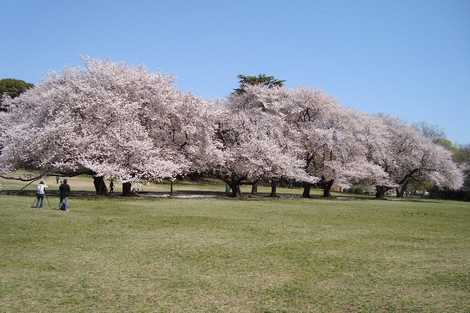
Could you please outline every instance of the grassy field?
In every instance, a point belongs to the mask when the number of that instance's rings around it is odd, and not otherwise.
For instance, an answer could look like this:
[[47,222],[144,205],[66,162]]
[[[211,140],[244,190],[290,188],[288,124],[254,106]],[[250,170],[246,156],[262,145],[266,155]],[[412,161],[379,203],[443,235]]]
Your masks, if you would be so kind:
[[[51,209],[31,209],[32,197],[0,195],[0,312],[261,312],[470,312],[470,204],[454,202],[350,200],[251,200],[209,199],[189,200],[177,199],[71,198],[72,210],[66,213]],[[50,197],[51,206],[58,201]]]

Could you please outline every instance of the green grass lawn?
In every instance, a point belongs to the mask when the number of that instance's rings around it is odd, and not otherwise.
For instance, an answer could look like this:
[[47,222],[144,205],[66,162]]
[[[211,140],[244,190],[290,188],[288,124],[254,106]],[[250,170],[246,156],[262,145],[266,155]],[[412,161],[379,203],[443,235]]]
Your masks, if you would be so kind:
[[[470,312],[470,204],[455,202],[350,200],[249,200],[211,199],[189,200],[177,199],[71,198],[72,210],[66,213],[50,209],[31,209],[32,197],[0,195],[0,312],[293,312]],[[58,198],[50,198],[51,205],[56,204]]]

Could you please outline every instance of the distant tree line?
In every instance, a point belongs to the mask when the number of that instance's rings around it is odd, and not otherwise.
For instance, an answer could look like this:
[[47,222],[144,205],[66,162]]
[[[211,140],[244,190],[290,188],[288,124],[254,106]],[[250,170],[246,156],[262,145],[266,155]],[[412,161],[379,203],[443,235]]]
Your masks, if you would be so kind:
[[85,58],[82,68],[73,67],[51,75],[35,87],[28,89],[18,97],[7,92],[2,104],[8,111],[0,113],[0,175],[5,177],[18,169],[32,169],[51,174],[74,175],[85,173],[93,175],[95,189],[98,194],[107,194],[104,178],[122,182],[125,193],[130,193],[132,182],[151,182],[187,176],[194,176],[218,178],[230,186],[232,197],[241,196],[240,184],[253,184],[252,192],[257,193],[257,183],[270,184],[273,197],[280,181],[291,181],[303,186],[303,197],[309,198],[312,186],[320,186],[328,198],[334,186],[342,188],[358,184],[374,187],[377,198],[384,198],[387,192],[393,191],[401,198],[414,186],[429,184],[443,189],[458,190],[462,187],[465,169],[449,146],[445,144],[443,135],[425,125],[410,125],[396,118],[383,115],[372,115],[346,108],[320,90],[308,88],[286,89],[283,81],[267,75],[240,75],[239,87],[224,99],[213,102],[207,101],[176,89],[171,77],[124,64]]

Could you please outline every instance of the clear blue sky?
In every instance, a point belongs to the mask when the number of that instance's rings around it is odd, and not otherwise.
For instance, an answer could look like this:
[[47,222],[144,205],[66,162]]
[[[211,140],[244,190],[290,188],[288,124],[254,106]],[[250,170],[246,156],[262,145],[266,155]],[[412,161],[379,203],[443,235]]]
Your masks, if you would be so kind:
[[345,105],[369,112],[382,112],[398,116],[409,122],[426,121],[441,126],[451,139],[461,144],[470,143],[470,0],[431,1],[427,0],[395,1],[222,1],[178,1],[60,0],[2,0],[0,6],[0,25],[3,33],[0,42],[0,77],[13,77],[36,83],[48,72],[79,64],[81,54],[144,65],[151,70],[159,70],[176,76],[178,86],[197,95],[211,99],[226,96],[237,84],[236,74],[267,73],[286,80],[288,87],[309,86],[322,89]]

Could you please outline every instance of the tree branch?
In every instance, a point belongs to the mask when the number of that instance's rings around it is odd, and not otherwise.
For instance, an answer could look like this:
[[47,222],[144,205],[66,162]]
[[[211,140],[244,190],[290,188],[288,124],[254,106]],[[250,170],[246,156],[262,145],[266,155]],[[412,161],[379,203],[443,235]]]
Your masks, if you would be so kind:
[[29,182],[37,180],[45,176],[48,172],[49,171],[46,171],[37,176],[30,178],[16,177],[12,177],[8,176],[0,175],[0,178],[8,180],[16,180],[25,182]]

